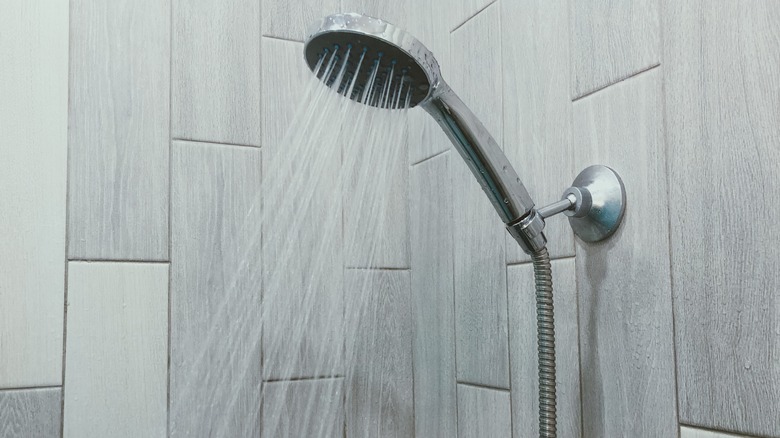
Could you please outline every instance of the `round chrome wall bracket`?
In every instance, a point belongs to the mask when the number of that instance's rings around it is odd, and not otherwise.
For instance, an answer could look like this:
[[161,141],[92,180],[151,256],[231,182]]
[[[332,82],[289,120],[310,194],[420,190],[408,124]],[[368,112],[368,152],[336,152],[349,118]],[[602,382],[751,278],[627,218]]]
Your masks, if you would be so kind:
[[618,174],[611,168],[601,165],[593,165],[583,170],[575,179],[571,187],[564,192],[563,199],[577,197],[571,208],[564,211],[575,234],[582,240],[586,242],[598,242],[611,236],[621,224],[626,209],[626,194],[624,185]]

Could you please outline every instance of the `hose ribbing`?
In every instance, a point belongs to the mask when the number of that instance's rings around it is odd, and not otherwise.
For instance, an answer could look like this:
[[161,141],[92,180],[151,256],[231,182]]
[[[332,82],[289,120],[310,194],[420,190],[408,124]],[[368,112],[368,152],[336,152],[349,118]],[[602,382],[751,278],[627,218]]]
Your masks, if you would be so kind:
[[533,263],[535,280],[537,312],[538,360],[539,384],[539,438],[556,438],[556,378],[553,291],[551,267],[549,255],[546,247],[531,255]]

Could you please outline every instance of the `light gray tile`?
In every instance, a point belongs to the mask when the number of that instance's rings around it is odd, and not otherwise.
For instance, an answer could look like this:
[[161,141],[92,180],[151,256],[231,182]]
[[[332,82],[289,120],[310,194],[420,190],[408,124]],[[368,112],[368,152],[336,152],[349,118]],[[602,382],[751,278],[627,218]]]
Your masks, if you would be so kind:
[[105,259],[168,260],[170,28],[170,2],[153,0],[98,2],[75,0],[70,5],[70,57],[69,88],[68,256],[72,259]]
[[574,105],[573,137],[578,139],[576,161],[580,168],[593,164],[609,165],[620,174],[627,192],[627,209],[621,226],[608,241],[591,245],[577,240],[577,280],[579,297],[580,343],[582,379],[583,436],[673,436],[677,434],[671,292],[669,264],[667,195],[662,120],[661,69],[655,69],[581,100]]
[[293,1],[271,0],[261,0],[262,16],[262,35],[298,41],[303,41],[310,25],[328,15],[339,12],[340,0],[299,0]]
[[[569,69],[568,2],[564,0],[551,0],[542,2],[499,1],[502,24],[503,72],[504,150],[537,206],[541,207],[560,199],[563,190],[571,184],[578,170],[574,168],[571,135],[572,105],[569,96]],[[562,215],[547,220],[545,234],[548,240],[548,250],[552,258],[574,256],[573,234],[567,220]],[[507,263],[530,262],[530,257],[525,254],[513,238],[507,233]]]
[[354,12],[378,18],[398,26],[403,29],[407,28],[406,24],[411,13],[410,7],[414,4],[414,10],[417,11],[416,0],[398,0],[394,1],[378,0],[341,0],[341,10],[345,12]]
[[660,8],[660,0],[629,0],[616,2],[608,0],[580,1],[570,0],[571,78],[571,92],[572,98],[580,97],[619,81],[659,63],[661,55]]
[[63,433],[63,437],[138,437],[163,437],[167,436],[168,290],[169,271],[168,264],[157,263],[71,262],[68,269],[68,298]]
[[34,389],[0,391],[0,438],[25,438],[29,437],[44,438],[55,438],[60,436],[61,420],[61,400],[62,392],[61,388],[52,388],[38,389]]
[[457,412],[455,364],[455,348],[452,222],[452,201],[450,164],[451,154],[446,153],[413,166],[411,172],[411,243],[411,279],[413,316],[415,435],[422,437],[452,437],[457,435]]
[[[536,307],[533,266],[529,264],[508,267],[508,295],[509,305],[512,400],[513,437],[530,437],[539,435],[538,377]],[[579,365],[579,344],[575,263],[573,258],[552,261],[553,284],[554,292],[557,410],[557,433],[560,438],[582,437],[581,428],[580,378]]]
[[454,30],[483,11],[487,7],[495,2],[495,0],[457,0],[441,5],[444,7],[439,10],[440,19],[444,20],[448,23],[449,29]]
[[778,27],[780,3],[772,1],[733,1],[710,2],[698,1],[666,2],[665,82],[669,152],[671,232],[678,373],[681,421],[717,429],[733,430],[756,435],[780,436],[780,305],[778,269],[780,224],[777,219],[780,209],[774,200],[780,192],[777,174],[780,163],[780,60]]
[[744,435],[735,435],[723,432],[711,431],[700,429],[690,427],[682,426],[680,432],[680,438],[750,438]]
[[[352,133],[345,131],[342,152],[344,158],[342,176],[343,193],[344,247],[345,265],[349,267],[366,267],[404,269],[410,267],[409,252],[409,212],[408,208],[409,178],[407,114],[401,112],[366,108],[368,129],[357,129]],[[351,109],[351,114],[357,114],[358,110]]]
[[484,437],[507,438],[512,437],[512,431],[510,405],[510,395],[508,391],[458,384],[457,390],[458,396],[458,438],[477,438]]
[[345,275],[346,286],[345,293],[347,332],[345,349],[348,366],[346,381],[346,437],[408,437],[414,434],[413,374],[412,367],[412,325],[410,303],[410,271],[388,270],[348,269]]
[[260,224],[261,150],[254,148],[183,142],[172,142],[172,236],[170,342],[170,409],[169,432],[171,436],[247,436],[260,434],[261,356],[261,291]]
[[260,0],[245,0],[224,2],[219,0],[173,0],[172,81],[172,137],[177,138],[257,146],[261,146],[260,131]]
[[0,388],[60,385],[62,380],[62,327],[64,294],[66,190],[68,113],[68,3],[55,0],[33,2],[15,0],[3,3],[0,15],[0,51],[3,55],[0,89],[0,169],[0,305]]
[[[263,95],[264,102],[263,121],[263,194],[267,213],[263,221],[264,304],[263,313],[263,370],[266,379],[298,378],[343,375],[343,279],[341,187],[341,143],[317,139],[317,134],[297,134],[301,131],[311,132],[314,121],[305,122],[307,116],[329,119],[309,104],[306,86],[314,78],[302,60],[302,43],[263,38],[264,74]],[[323,111],[328,111],[329,106],[323,106]]]
[[[462,159],[453,160],[452,190],[453,194],[453,216],[457,376],[459,381],[495,387],[509,388],[506,298],[506,272],[504,249],[506,231],[504,225]],[[500,62],[499,7],[493,5],[453,33],[451,42],[453,67],[463,73],[452,78],[452,85],[501,145],[502,103]]]
[[[408,14],[408,20],[401,27],[407,31],[426,46],[433,54],[438,62],[445,80],[460,73],[454,69],[450,56],[450,29],[446,20],[442,19],[442,14],[450,5],[449,0],[415,0],[413,13]],[[411,163],[416,163],[447,150],[451,147],[451,142],[444,132],[430,115],[421,108],[417,108],[409,112],[409,155]]]
[[268,382],[264,384],[263,393],[263,431],[262,436],[283,438],[316,437],[344,437],[344,413],[343,378],[330,378],[311,380]]

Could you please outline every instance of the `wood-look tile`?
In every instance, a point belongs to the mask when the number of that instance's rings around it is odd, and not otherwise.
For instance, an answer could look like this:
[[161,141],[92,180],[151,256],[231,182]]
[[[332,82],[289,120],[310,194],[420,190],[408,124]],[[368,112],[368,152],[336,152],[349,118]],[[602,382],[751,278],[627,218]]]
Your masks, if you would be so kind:
[[[538,400],[537,319],[533,266],[529,264],[509,267],[507,275],[510,327],[511,385],[513,437],[538,436],[539,413]],[[573,258],[552,261],[553,285],[554,292],[557,408],[557,431],[560,438],[578,438],[582,436],[581,429],[580,379],[579,364],[579,344],[575,263]]]
[[291,1],[269,0],[261,0],[262,20],[262,35],[283,39],[303,42],[306,37],[308,28],[314,23],[328,15],[340,12],[340,0],[301,0]]
[[[441,13],[446,10],[450,4],[447,0],[414,0],[414,13],[408,14],[407,21],[400,26],[421,42],[434,56],[438,62],[444,78],[448,81],[451,76],[459,74],[453,67],[450,56],[450,29],[446,20],[442,19]],[[409,112],[409,153],[410,163],[416,163],[447,150],[451,148],[451,142],[435,120],[424,110],[419,107]]]
[[620,229],[607,241],[590,245],[577,239],[576,264],[579,304],[583,436],[675,436],[677,429],[671,290],[669,264],[667,195],[662,117],[661,76],[660,69],[655,69],[581,100],[574,105],[573,137],[578,139],[576,161],[580,169],[592,164],[602,164],[614,168],[623,180],[627,194],[627,208]]
[[512,437],[512,430],[510,406],[510,395],[508,391],[458,384],[457,386],[458,400],[458,438],[479,438],[484,437],[507,438]]
[[393,24],[403,29],[407,28],[406,24],[412,12],[412,6],[416,13],[418,5],[415,0],[397,0],[393,1],[379,0],[341,0],[341,10],[345,12],[353,12],[379,18],[385,21]]
[[261,362],[261,290],[260,226],[261,150],[256,148],[182,142],[172,142],[172,232],[170,320],[170,407],[169,434],[174,437],[190,435],[221,436],[247,436],[260,434]]
[[0,389],[62,384],[62,332],[64,292],[67,149],[68,49],[68,3],[54,0],[34,2],[16,0],[3,3],[0,19],[0,51],[3,55],[0,85],[0,169],[0,295]]
[[780,165],[780,36],[777,25],[780,20],[780,3],[772,1],[745,2],[732,0],[716,2],[697,1],[665,2],[664,75],[669,162],[672,269],[681,422],[754,435],[780,437],[780,306],[778,264],[780,259],[778,205],[774,200],[780,192],[778,169]]
[[460,27],[480,13],[497,0],[456,0],[442,5],[444,7],[437,12],[445,22],[446,21],[450,30],[455,30]]
[[68,270],[68,298],[63,433],[64,437],[108,436],[115,437],[163,437],[167,436],[168,299],[169,264],[156,263],[70,262]]
[[266,382],[263,386],[263,431],[262,436],[285,438],[316,437],[344,437],[344,411],[343,378],[328,378],[311,380]]
[[[368,108],[367,124],[372,128],[367,130],[357,130],[358,141],[345,141],[342,151],[343,161],[342,181],[343,193],[344,249],[345,266],[402,269],[409,268],[409,178],[407,117],[404,113]],[[351,133],[343,136],[346,140],[350,140]]]
[[450,159],[452,153],[445,153],[413,166],[411,172],[411,282],[413,319],[415,435],[422,437],[453,437],[457,435],[457,411],[455,361],[454,297],[452,250],[452,201]]
[[[308,378],[326,376],[343,375],[343,278],[340,143],[303,139],[296,140],[289,134],[305,128],[300,119],[300,113],[317,114],[307,109],[305,87],[313,77],[301,57],[302,43],[263,38],[263,57],[269,62],[263,63],[263,125],[263,183],[264,203],[270,211],[263,222],[264,297],[263,320],[263,371],[266,379]],[[297,198],[289,197],[289,193],[297,193]]]
[[412,365],[412,323],[410,299],[410,271],[391,270],[347,269],[345,275],[345,317],[347,322],[345,348],[348,367],[346,377],[346,437],[408,437],[414,435],[413,374]]
[[570,0],[571,80],[571,94],[574,99],[610,85],[660,63],[661,55],[660,0],[629,0],[617,2],[606,0],[582,1]]
[[173,138],[257,146],[261,146],[260,123],[260,0],[223,1],[217,0],[173,0],[172,18],[173,28],[172,51],[172,134]]
[[680,429],[680,438],[750,438],[745,435],[736,435],[728,433],[716,431],[712,431],[690,427],[682,426]]
[[68,203],[68,258],[76,259],[167,260],[168,255],[170,31],[170,2],[154,0],[98,2],[75,0],[70,5],[69,136]]
[[[568,2],[564,0],[551,0],[542,2],[499,1],[502,25],[503,74],[504,148],[506,154],[538,207],[557,201],[565,188],[569,186],[580,169],[574,169],[574,155],[571,138],[572,104],[569,97],[569,69]],[[548,240],[548,250],[552,259],[574,256],[573,234],[566,218],[562,215],[546,220],[545,234]],[[530,258],[507,232],[507,263],[530,262]]]
[[62,392],[61,388],[51,388],[37,389],[33,388],[22,390],[0,390],[0,438],[26,438],[30,437],[47,438],[55,438],[60,436],[61,420]]
[[[453,218],[457,375],[458,381],[503,388],[509,388],[506,285],[506,271],[504,250],[506,229],[463,159],[453,159],[452,191],[453,195]],[[451,78],[452,87],[501,144],[502,104],[500,61],[499,8],[493,5],[453,33],[451,42],[453,67],[462,73]]]

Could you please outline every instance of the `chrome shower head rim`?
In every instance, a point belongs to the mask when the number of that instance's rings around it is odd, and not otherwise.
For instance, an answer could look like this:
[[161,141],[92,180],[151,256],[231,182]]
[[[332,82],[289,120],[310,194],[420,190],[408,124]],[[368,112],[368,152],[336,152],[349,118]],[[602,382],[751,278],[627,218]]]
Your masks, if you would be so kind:
[[[432,53],[417,39],[399,27],[380,19],[357,13],[337,13],[325,17],[310,26],[304,46],[304,57],[310,69],[314,71],[324,49],[332,49],[334,45],[344,47],[349,45],[358,52],[371,48],[375,51],[369,56],[377,56],[381,62],[389,63],[393,60],[397,61],[399,69],[408,69],[409,80],[412,84],[409,107],[420,105],[429,99],[442,81],[439,65]],[[386,55],[382,61],[382,54]]]

